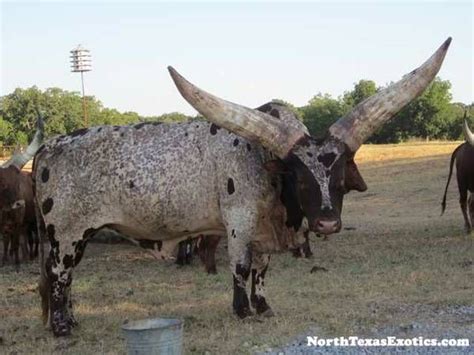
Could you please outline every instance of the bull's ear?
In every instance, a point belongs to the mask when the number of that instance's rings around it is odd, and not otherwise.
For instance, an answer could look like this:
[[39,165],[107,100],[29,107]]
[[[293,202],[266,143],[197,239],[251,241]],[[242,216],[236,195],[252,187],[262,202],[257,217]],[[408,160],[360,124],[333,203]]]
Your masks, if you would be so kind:
[[25,205],[25,200],[21,199],[23,200],[18,200],[13,203],[11,207],[13,209],[23,208]]
[[346,163],[345,180],[345,187],[347,192],[354,190],[361,192],[367,191],[367,186],[358,169],[358,168],[353,159],[349,159]]
[[264,167],[269,173],[274,174],[284,174],[289,172],[288,168],[284,162],[278,159],[274,160],[271,160],[264,163]]

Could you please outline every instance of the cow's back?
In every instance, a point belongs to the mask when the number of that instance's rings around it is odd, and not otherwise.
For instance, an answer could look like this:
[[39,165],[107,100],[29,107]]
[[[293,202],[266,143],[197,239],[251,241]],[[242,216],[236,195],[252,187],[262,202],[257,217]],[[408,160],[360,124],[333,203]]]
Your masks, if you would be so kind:
[[263,205],[269,203],[272,197],[264,196],[270,189],[269,177],[263,168],[264,153],[262,148],[206,122],[195,121],[181,124],[154,124],[150,123],[119,127],[107,126],[78,131],[69,136],[58,137],[48,141],[37,156],[34,166],[37,200],[42,207],[43,215],[66,227],[73,226],[86,215],[89,228],[98,228],[106,224],[134,237],[152,239],[173,239],[187,234],[202,233],[226,234],[221,215],[221,207],[233,196],[241,202],[261,196]]

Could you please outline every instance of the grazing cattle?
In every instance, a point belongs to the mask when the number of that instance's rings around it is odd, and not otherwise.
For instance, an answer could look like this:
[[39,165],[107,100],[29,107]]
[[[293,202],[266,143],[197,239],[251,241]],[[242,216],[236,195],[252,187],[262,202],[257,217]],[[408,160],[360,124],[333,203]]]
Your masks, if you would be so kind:
[[468,126],[466,117],[468,113],[465,113],[463,127],[464,135],[466,142],[457,147],[452,154],[451,158],[448,178],[442,202],[442,214],[444,213],[446,206],[446,197],[453,169],[454,161],[456,161],[456,172],[459,194],[460,195],[459,200],[465,223],[465,227],[466,233],[470,233],[472,229],[472,224],[474,220],[474,146],[474,137]]
[[194,239],[188,239],[179,243],[176,260],[176,264],[182,266],[191,264],[193,257],[193,253],[198,254],[202,263],[203,263],[208,274],[217,274],[215,255],[217,247],[222,236],[215,236],[211,235],[207,236],[201,235]]
[[[101,228],[109,227],[136,239],[154,241],[158,248],[200,235],[227,236],[231,270],[234,284],[233,307],[235,313],[242,318],[251,315],[251,303],[258,314],[271,316],[272,311],[264,296],[264,280],[271,254],[299,246],[298,231],[304,219],[311,231],[323,234],[337,233],[341,227],[341,213],[344,193],[353,186],[362,186],[362,180],[353,159],[357,150],[366,139],[408,103],[423,92],[438,72],[450,43],[449,38],[429,60],[394,84],[361,103],[350,113],[333,124],[324,139],[315,139],[288,108],[270,103],[265,109],[255,110],[220,99],[192,85],[170,67],[170,73],[182,96],[210,122],[193,122],[174,124],[143,123],[121,127],[98,127],[80,130],[70,135],[49,140],[36,155],[33,168],[37,213],[42,222],[51,247],[43,266],[40,287],[44,316],[48,316],[55,336],[69,335],[76,322],[72,313],[71,290],[73,268],[80,262],[87,241]],[[250,302],[246,290],[246,281],[252,275]],[[285,197],[286,193],[293,195],[298,203],[295,207]],[[346,174],[356,180],[346,186]]]
[[196,248],[201,261],[204,265],[207,273],[210,274],[217,274],[217,269],[215,257],[216,251],[221,237],[217,235],[208,235],[206,236],[201,236],[198,240],[196,244]]
[[311,258],[313,254],[313,253],[310,246],[309,235],[310,231],[305,231],[304,234],[304,239],[305,239],[302,245],[298,247],[291,250],[294,257],[298,258],[300,257],[307,258]]
[[9,160],[0,167],[0,233],[3,237],[4,250],[2,261],[2,265],[8,261],[8,256],[14,256],[15,265],[19,265],[19,247],[21,244],[23,257],[26,261],[29,248],[29,255],[31,260],[38,255],[38,237],[36,227],[36,222],[31,174],[20,170],[32,158],[42,142],[43,136],[43,121],[40,115],[37,122],[37,131],[32,142],[23,154],[16,154]]
[[178,246],[178,250],[176,258],[176,264],[181,266],[186,265],[190,265],[192,261],[194,240],[190,238],[188,239],[180,242]]

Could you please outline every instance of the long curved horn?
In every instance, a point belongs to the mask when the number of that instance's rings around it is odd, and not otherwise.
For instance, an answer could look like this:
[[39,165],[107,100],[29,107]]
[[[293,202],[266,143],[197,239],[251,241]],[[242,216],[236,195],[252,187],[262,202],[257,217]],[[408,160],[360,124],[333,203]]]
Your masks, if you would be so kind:
[[38,110],[38,116],[36,124],[36,132],[31,143],[29,145],[24,153],[20,154],[15,154],[6,162],[1,167],[7,167],[12,165],[16,167],[21,170],[28,161],[32,159],[37,151],[41,145],[44,137],[44,121],[43,116]]
[[370,137],[373,133],[411,101],[420,95],[435,77],[440,68],[451,42],[450,36],[441,46],[423,65],[406,75],[399,81],[391,85],[385,89],[368,98],[355,107],[350,113],[341,118],[330,127],[329,131],[332,135],[341,139],[348,145],[352,152],[357,151],[361,144]]
[[463,131],[465,139],[471,146],[474,146],[474,135],[469,128],[467,121],[467,110],[466,110],[464,115],[463,126]]
[[306,135],[302,128],[297,124],[293,125],[275,118],[268,114],[221,99],[197,87],[189,82],[170,66],[168,69],[172,78],[181,94],[186,100],[190,104],[209,121],[245,138],[251,141],[258,142],[281,158],[285,158],[296,143]]

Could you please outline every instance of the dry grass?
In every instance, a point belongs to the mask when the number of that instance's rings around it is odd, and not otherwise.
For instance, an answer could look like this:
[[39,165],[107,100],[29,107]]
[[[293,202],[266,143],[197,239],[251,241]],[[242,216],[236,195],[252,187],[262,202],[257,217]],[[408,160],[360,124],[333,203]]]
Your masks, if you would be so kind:
[[[36,285],[38,273],[36,264],[25,265],[18,274],[10,267],[0,268],[0,334],[3,338],[0,353],[123,353],[124,345],[119,326],[127,319],[163,316],[181,317],[185,319],[185,348],[187,353],[247,353],[270,346],[282,345],[298,334],[315,326],[327,335],[360,335],[389,323],[401,323],[417,317],[416,313],[399,311],[407,305],[430,305],[440,307],[473,304],[473,237],[464,235],[462,217],[458,205],[455,184],[449,190],[447,214],[439,218],[440,202],[446,179],[450,154],[457,143],[419,143],[390,146],[364,146],[357,157],[369,188],[367,193],[351,193],[346,197],[343,221],[345,227],[352,227],[326,240],[313,240],[314,259],[297,261],[288,254],[273,256],[266,284],[269,300],[277,317],[263,320],[256,317],[240,322],[231,312],[231,281],[222,244],[219,252],[218,275],[208,277],[196,261],[193,267],[178,268],[173,264],[156,262],[138,248],[121,245],[90,245],[82,262],[76,270],[73,288],[80,327],[68,339],[55,339],[40,323],[40,314]],[[314,265],[324,266],[330,271],[309,273]]]

